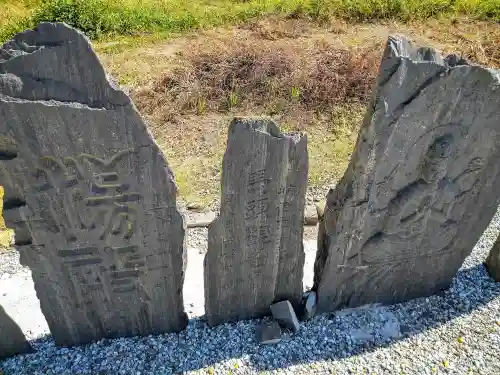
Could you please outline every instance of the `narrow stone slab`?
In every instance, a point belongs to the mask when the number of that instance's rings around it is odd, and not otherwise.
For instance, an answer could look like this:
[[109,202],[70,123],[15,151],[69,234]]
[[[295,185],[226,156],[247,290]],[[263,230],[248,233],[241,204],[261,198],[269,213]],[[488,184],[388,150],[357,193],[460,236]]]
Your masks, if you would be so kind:
[[376,302],[392,303],[433,294],[449,286],[455,274],[491,220],[500,202],[500,125],[500,72],[469,64],[456,56],[442,57],[431,48],[416,48],[403,37],[391,37],[386,46],[372,100],[360,132],[350,164],[340,183],[328,194],[325,212],[319,228],[319,249],[315,265],[315,289],[318,294],[318,311],[328,311]]
[[208,228],[208,250],[205,260],[205,306],[207,322],[211,325],[270,314],[269,306],[275,301],[286,299],[299,306],[301,300],[303,268],[305,255],[302,242],[304,209],[308,170],[307,141],[306,136],[282,134],[274,123],[266,119],[249,119],[237,118],[230,124],[227,148],[223,161],[221,210],[219,216]]
[[172,172],[129,97],[109,81],[102,66],[84,35],[64,24],[42,23],[35,29],[17,35],[0,49],[0,180],[5,187],[4,209],[7,226],[15,230],[15,242],[21,254],[21,262],[31,268],[40,305],[57,345],[77,345],[107,337],[144,335],[183,330],[187,323],[187,317],[183,310],[182,288],[185,268],[184,232],[186,225],[176,207],[176,187]]
[[272,314],[275,320],[283,327],[291,330],[296,333],[300,327],[296,314],[293,307],[289,301],[281,301],[270,306]]
[[34,351],[30,344],[29,344],[20,328],[11,317],[7,314],[2,306],[0,306],[0,360],[16,355],[21,354],[31,353]]

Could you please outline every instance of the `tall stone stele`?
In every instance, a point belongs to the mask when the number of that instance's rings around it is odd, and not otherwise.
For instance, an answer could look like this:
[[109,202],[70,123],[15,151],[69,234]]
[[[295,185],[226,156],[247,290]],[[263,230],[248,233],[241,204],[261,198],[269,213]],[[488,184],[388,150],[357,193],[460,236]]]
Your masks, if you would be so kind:
[[391,37],[387,42],[372,100],[360,131],[355,149],[346,173],[335,189],[329,192],[324,217],[320,227],[314,286],[318,295],[318,311],[329,311],[344,307],[353,307],[373,302],[392,303],[432,294],[448,287],[465,258],[469,254],[494,215],[500,200],[500,71],[472,65],[454,55],[444,58],[432,48],[416,48],[404,37]]
[[207,322],[212,325],[270,314],[270,306],[273,302],[288,300],[297,307],[301,299],[304,259],[303,236],[303,222],[308,171],[307,138],[299,134],[283,135],[276,124],[267,119],[254,119],[236,118],[230,125],[226,152],[223,159],[222,182],[222,194],[220,216],[210,224],[208,232],[208,251],[205,258],[205,309]]
[[176,207],[176,187],[173,176],[162,154],[128,96],[113,86],[85,36],[62,23],[42,23],[37,28],[18,34],[0,49],[0,182],[5,188],[4,209],[7,226],[15,230],[15,242],[21,256],[21,262],[31,268],[38,297],[50,329],[58,345],[77,345],[107,337],[142,335],[182,330],[188,322],[183,309],[182,288],[185,268],[184,221]]

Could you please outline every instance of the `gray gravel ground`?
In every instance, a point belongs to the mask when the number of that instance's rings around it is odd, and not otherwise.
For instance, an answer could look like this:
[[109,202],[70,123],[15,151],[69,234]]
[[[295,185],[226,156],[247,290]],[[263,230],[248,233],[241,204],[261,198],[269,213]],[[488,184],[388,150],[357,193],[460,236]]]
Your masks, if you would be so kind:
[[19,273],[23,271],[28,270],[28,268],[22,266],[19,262],[19,253],[12,249],[5,252],[0,252],[0,275],[7,274],[11,275]]
[[[438,295],[391,306],[371,306],[318,316],[306,323],[301,323],[300,331],[294,335],[286,331],[281,342],[273,346],[261,346],[256,342],[255,333],[260,320],[246,321],[209,329],[200,318],[192,318],[188,327],[183,333],[137,338],[107,340],[77,348],[56,348],[50,337],[40,338],[33,342],[37,353],[12,358],[0,364],[5,374],[97,374],[101,375],[130,374],[240,374],[263,373],[298,374],[473,374],[500,375],[500,285],[489,278],[482,264],[500,229],[500,214],[497,214],[456,277],[450,289]],[[0,272],[17,273],[20,269],[15,255],[7,254],[0,257]],[[189,241],[202,244],[206,235],[204,230],[188,231]]]

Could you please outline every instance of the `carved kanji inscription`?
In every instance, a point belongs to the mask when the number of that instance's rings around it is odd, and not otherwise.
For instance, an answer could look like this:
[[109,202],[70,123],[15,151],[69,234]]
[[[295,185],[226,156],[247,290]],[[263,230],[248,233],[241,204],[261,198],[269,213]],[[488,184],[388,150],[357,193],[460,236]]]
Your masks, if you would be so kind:
[[42,310],[58,345],[74,345],[109,337],[144,335],[182,330],[188,322],[183,307],[182,288],[185,268],[184,221],[176,207],[176,189],[173,174],[129,97],[110,83],[88,40],[80,33],[64,24],[42,23],[35,29],[17,35],[0,49],[0,138],[8,141],[0,142],[0,182],[5,186],[6,222],[15,232],[15,242],[21,254],[21,262],[31,268]]

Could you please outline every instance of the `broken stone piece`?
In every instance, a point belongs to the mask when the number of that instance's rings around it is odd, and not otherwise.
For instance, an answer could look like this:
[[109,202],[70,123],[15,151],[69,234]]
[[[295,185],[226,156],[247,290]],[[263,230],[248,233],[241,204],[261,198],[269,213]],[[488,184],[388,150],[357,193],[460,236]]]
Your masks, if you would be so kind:
[[305,295],[303,309],[302,313],[301,320],[305,321],[310,319],[315,316],[316,308],[316,292],[312,291],[310,291]]
[[188,218],[187,225],[188,228],[204,227],[208,227],[216,217],[216,213],[214,212],[203,212],[205,213],[200,213],[192,214],[190,218]]
[[289,301],[281,301],[270,306],[272,314],[275,320],[283,327],[292,330],[294,333],[298,331],[300,327],[297,317],[292,305]]
[[485,265],[489,274],[491,278],[500,283],[500,235],[499,235],[488,256],[485,262]]
[[322,220],[323,218],[326,204],[326,200],[321,200],[323,201],[320,201],[315,204],[316,210],[317,212],[318,220]]
[[281,329],[279,324],[275,321],[268,321],[261,324],[258,329],[258,339],[259,343],[264,344],[275,344],[281,341]]
[[187,209],[191,211],[198,212],[206,212],[207,208],[206,206],[201,203],[197,202],[188,202],[186,206]]
[[313,205],[309,205],[305,207],[304,220],[304,224],[306,225],[315,226],[318,222],[317,208]]

